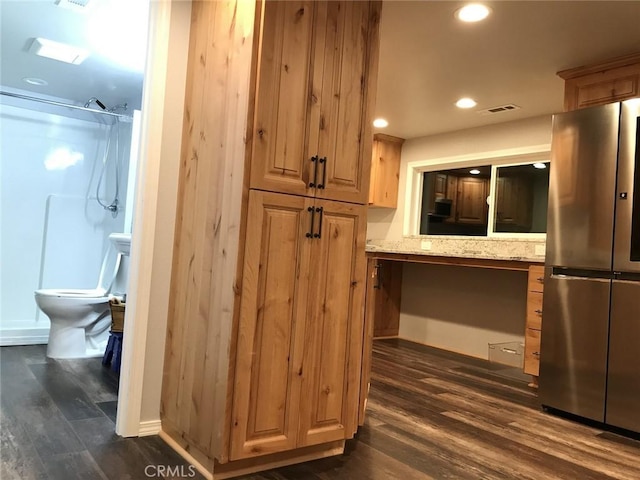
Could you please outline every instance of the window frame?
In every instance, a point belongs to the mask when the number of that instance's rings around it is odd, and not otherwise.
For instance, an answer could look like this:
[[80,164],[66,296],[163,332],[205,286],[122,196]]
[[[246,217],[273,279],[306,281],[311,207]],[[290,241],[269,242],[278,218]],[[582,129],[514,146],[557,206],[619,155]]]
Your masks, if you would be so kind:
[[420,235],[420,225],[422,202],[423,179],[424,173],[451,169],[468,168],[490,165],[491,169],[489,196],[488,227],[486,236],[475,236],[451,235],[456,238],[495,239],[521,239],[542,240],[546,239],[546,233],[528,233],[494,232],[495,196],[497,181],[497,167],[504,167],[531,164],[541,162],[547,163],[551,161],[550,144],[532,146],[474,154],[408,162],[405,189],[405,200],[403,226],[403,235],[413,237],[432,237],[428,235]]

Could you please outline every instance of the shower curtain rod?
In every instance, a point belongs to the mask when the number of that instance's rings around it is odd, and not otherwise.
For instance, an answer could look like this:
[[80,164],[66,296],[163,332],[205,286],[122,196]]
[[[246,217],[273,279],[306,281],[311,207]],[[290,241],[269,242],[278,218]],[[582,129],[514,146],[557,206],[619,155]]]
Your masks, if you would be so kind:
[[102,115],[118,118],[123,118],[129,119],[133,118],[127,115],[118,114],[111,112],[92,109],[83,107],[45,99],[18,94],[2,91],[0,91],[0,95],[2,95],[20,99],[34,101],[57,106],[74,109],[86,112],[95,113]]

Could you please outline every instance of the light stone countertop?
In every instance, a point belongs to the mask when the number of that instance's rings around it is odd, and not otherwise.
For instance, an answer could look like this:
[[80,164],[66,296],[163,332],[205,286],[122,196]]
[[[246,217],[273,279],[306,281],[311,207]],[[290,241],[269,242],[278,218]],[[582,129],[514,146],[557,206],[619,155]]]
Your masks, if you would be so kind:
[[544,253],[545,239],[529,239],[482,237],[470,237],[427,235],[425,236],[407,236],[400,240],[379,240],[373,239],[367,240],[366,252],[372,252],[440,256],[464,258],[534,262],[544,263],[545,257]]

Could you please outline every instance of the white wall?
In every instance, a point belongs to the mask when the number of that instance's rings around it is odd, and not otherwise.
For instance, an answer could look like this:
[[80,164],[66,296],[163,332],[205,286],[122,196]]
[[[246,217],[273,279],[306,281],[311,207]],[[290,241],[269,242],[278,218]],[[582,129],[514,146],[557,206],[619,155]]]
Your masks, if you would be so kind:
[[135,226],[149,231],[150,237],[142,240],[143,246],[148,247],[142,262],[149,262],[147,270],[142,263],[138,272],[141,298],[135,300],[146,303],[139,314],[146,315],[149,320],[146,335],[140,416],[140,423],[159,423],[161,393],[173,253],[180,159],[184,113],[184,106],[191,12],[191,1],[172,1],[169,8],[165,5],[156,15],[168,15],[169,30],[167,38],[155,38],[155,63],[160,64],[166,61],[168,67],[164,70],[153,70],[145,80],[155,85],[145,84],[145,105],[151,106],[145,114],[152,117],[147,130],[147,147],[145,175],[140,181],[147,184],[142,189],[149,195],[147,204],[156,202],[154,218],[139,219]]
[[[523,341],[526,310],[526,273],[463,267],[404,264],[399,337],[480,358],[488,358],[488,343]],[[408,162],[432,160],[435,165],[443,158],[491,152],[510,149],[549,144],[551,139],[551,116],[542,116],[529,119],[409,140],[403,146],[400,172],[398,209],[369,208],[367,239],[401,240],[403,235],[407,166]]]
[[527,272],[494,270],[466,267],[406,263],[403,268],[403,282],[399,336],[420,343],[480,358],[488,358],[488,343],[513,342],[522,342],[524,338],[526,307]]
[[[107,234],[123,230],[124,210],[115,219],[95,201],[96,188],[102,169],[108,134],[112,136],[111,153],[108,157],[100,196],[106,204],[112,201],[115,188],[115,131],[107,125],[39,111],[37,102],[22,101],[20,106],[2,105],[0,112],[0,156],[1,160],[0,201],[0,344],[47,343],[49,320],[37,309],[32,292],[39,288],[95,288],[103,256],[108,246]],[[120,207],[125,208],[131,124],[124,123],[114,127],[120,131]]]
[[434,164],[440,163],[439,159],[464,155],[483,153],[522,147],[549,144],[551,139],[551,116],[546,115],[519,121],[499,124],[438,135],[407,140],[403,145],[399,181],[399,195],[396,209],[369,208],[367,238],[372,239],[398,240],[402,238],[403,230],[407,168],[408,162],[432,160]]

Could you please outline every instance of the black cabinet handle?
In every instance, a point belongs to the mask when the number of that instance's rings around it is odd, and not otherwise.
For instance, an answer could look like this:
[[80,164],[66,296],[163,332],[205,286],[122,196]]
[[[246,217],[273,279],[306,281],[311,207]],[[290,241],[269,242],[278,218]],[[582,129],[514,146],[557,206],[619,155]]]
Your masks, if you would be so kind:
[[543,311],[539,309],[536,309],[535,312],[536,314],[541,315],[542,315]]
[[306,233],[306,238],[310,238],[314,237],[313,233],[314,225],[314,221],[315,213],[316,209],[313,207],[308,207],[307,211],[311,213],[310,219],[311,217],[310,230],[310,231]]
[[323,157],[318,159],[318,163],[323,164],[322,182],[316,186],[319,189],[323,189],[325,188],[326,176],[326,171],[327,161],[326,157]]
[[313,182],[310,182],[308,185],[309,188],[315,188],[317,185],[317,180],[318,160],[318,156],[312,156],[310,160],[314,165],[314,169]]
[[314,234],[313,237],[316,238],[321,238],[322,233],[323,215],[323,207],[318,207],[320,208],[315,208],[315,212],[319,212],[320,216],[319,218],[319,222],[318,233]]

